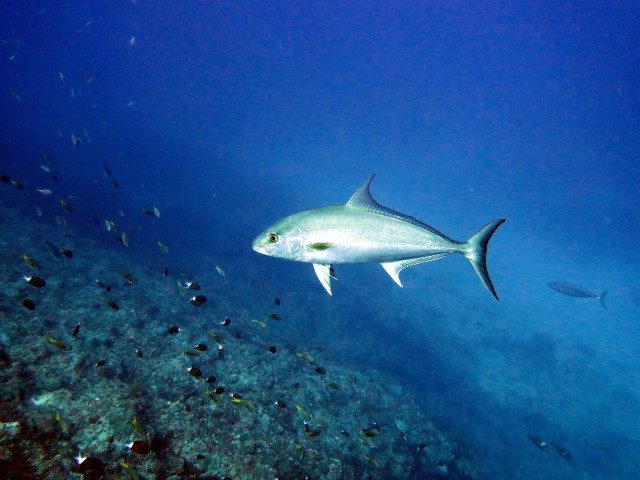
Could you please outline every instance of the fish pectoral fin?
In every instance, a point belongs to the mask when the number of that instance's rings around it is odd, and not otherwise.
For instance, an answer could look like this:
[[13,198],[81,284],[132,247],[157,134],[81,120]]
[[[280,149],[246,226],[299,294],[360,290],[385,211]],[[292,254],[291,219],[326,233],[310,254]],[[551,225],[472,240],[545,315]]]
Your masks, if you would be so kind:
[[329,295],[332,295],[331,289],[330,280],[333,275],[332,276],[333,271],[333,267],[330,265],[313,264],[314,270],[320,282],[325,289]]
[[393,280],[401,287],[403,287],[398,274],[405,268],[427,262],[442,258],[453,252],[438,252],[425,256],[394,262],[381,263],[381,265]]

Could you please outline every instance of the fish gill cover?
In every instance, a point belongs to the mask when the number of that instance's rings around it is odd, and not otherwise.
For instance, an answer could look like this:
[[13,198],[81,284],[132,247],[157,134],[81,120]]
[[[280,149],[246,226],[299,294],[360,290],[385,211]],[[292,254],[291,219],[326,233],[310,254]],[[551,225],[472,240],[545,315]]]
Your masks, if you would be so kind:
[[[473,6],[456,4],[187,2],[172,4],[139,0],[99,3],[3,2],[0,9],[0,478],[465,479],[630,479],[640,475],[639,298],[639,119],[640,37],[637,5],[490,3]],[[348,206],[393,220],[393,228],[412,232],[431,246],[389,234],[389,224],[374,216],[351,237],[315,228],[304,242],[286,244],[287,258],[302,245],[315,267],[256,254],[251,245],[261,232],[290,215],[332,205],[343,206],[373,172],[379,175],[372,191],[377,205],[359,200]],[[471,237],[486,221],[507,218],[483,254],[488,242],[446,243]],[[382,253],[362,264],[341,264],[340,250],[349,247],[352,260],[374,243]],[[421,251],[402,258],[388,256],[387,242]],[[493,300],[461,255],[466,255],[488,287],[493,284],[501,302]],[[268,229],[264,240],[291,241]]]

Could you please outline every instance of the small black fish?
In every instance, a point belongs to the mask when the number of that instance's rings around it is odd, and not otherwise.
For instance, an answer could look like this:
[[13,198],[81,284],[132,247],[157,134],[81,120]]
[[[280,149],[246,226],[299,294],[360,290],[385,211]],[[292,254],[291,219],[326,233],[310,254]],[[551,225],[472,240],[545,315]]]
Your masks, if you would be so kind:
[[231,319],[230,318],[226,318],[219,324],[226,327],[230,325],[231,321]]
[[136,348],[135,352],[137,357],[139,358],[143,358],[144,355],[142,350],[138,348]]
[[187,370],[189,374],[196,378],[200,378],[202,375],[202,371],[197,367],[193,366],[187,369]]
[[95,476],[97,473],[99,477],[104,473],[105,465],[103,462],[95,457],[84,457],[80,454],[76,459],[77,464],[75,467],[74,471],[83,475]]
[[427,444],[425,443],[420,443],[417,447],[417,451],[419,451],[423,450],[427,448]]
[[23,279],[29,284],[37,288],[41,288],[45,286],[46,286],[46,282],[42,277],[34,276],[23,276]]
[[108,299],[106,301],[107,306],[112,310],[117,311],[118,311],[120,307],[119,306],[115,301]]
[[62,249],[61,252],[67,259],[69,259],[73,258],[74,254],[73,253],[70,249]]
[[223,394],[225,392],[225,388],[220,386],[217,386],[213,391],[214,394],[219,395]]
[[210,376],[206,378],[206,383],[216,383],[217,379],[215,376]]
[[170,268],[166,267],[163,270],[163,278],[166,278],[169,273],[169,269]]
[[305,421],[303,421],[303,426],[306,433],[310,433],[311,432],[311,428],[309,424]]
[[36,307],[34,302],[31,300],[27,298],[24,298],[20,300],[21,305],[25,308],[29,310],[35,310]]
[[107,364],[106,360],[102,359],[98,361],[95,365],[97,367],[101,367]]
[[24,186],[21,182],[14,179],[10,181],[12,182],[11,183],[16,189],[20,190],[24,190]]
[[196,460],[202,460],[206,457],[204,455],[200,454],[196,454],[195,457]]
[[325,375],[327,373],[325,368],[320,366],[320,367],[315,368],[315,372],[321,375]]
[[174,325],[172,325],[167,329],[167,333],[173,335],[179,333],[180,329],[180,328]]
[[379,432],[379,429],[373,428],[369,428],[365,429],[362,429],[361,432],[362,436],[368,438],[373,438],[377,436]]
[[287,406],[285,402],[280,400],[276,400],[275,403],[275,405],[282,409],[286,408],[286,406]]
[[46,240],[46,243],[50,249],[53,256],[57,258],[62,258],[61,251],[61,249],[57,246],[48,240]]
[[537,448],[543,451],[547,451],[549,448],[549,442],[542,440],[544,439],[527,434],[528,437],[532,444]]
[[0,182],[6,183],[10,183],[10,179],[7,175],[3,174],[0,174]]
[[1,342],[0,343],[0,366],[4,367],[5,368],[11,367],[12,363],[11,358],[8,351],[7,350],[6,346]]
[[151,452],[151,447],[148,442],[140,440],[136,440],[127,445],[130,449],[130,450],[139,455],[145,455]]
[[113,179],[112,178],[111,183],[114,188],[119,188],[120,185],[119,184],[116,180]]
[[275,305],[279,306],[281,305],[281,301],[280,298],[276,297],[274,300]]
[[196,344],[194,348],[199,351],[203,351],[201,352],[207,351],[208,348],[206,344],[199,343],[197,344]]
[[565,461],[569,462],[573,459],[572,458],[571,454],[563,447],[559,445],[554,442],[551,442],[557,454],[561,456]]
[[80,323],[76,324],[72,331],[72,337],[76,337],[79,332],[80,328]]
[[282,319],[281,318],[279,314],[275,313],[270,313],[267,315],[270,319],[278,321]]
[[218,348],[218,357],[222,359],[224,359],[225,353],[224,349],[222,345],[219,345]]
[[207,303],[207,297],[203,295],[199,295],[197,296],[191,297],[189,300],[190,303],[195,306],[198,307],[202,306],[206,301]]
[[297,389],[301,387],[301,382],[296,382],[292,384],[291,388],[293,389]]
[[341,430],[341,432],[340,432],[343,436],[348,438],[349,436],[350,438],[350,434],[349,432],[345,430]]
[[269,345],[268,347],[268,351],[273,354],[277,353],[277,347],[272,345]]

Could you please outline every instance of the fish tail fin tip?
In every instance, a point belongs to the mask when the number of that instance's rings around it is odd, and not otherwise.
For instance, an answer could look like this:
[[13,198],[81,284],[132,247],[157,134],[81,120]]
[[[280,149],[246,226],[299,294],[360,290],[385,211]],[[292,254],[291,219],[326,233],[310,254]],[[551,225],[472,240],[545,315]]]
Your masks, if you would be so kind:
[[495,232],[507,219],[497,219],[486,225],[472,236],[464,243],[462,252],[470,263],[485,286],[494,297],[499,301],[499,298],[496,292],[488,272],[486,264],[487,247],[492,236]]
[[608,291],[604,291],[604,292],[600,294],[597,298],[600,302],[604,309],[607,309],[607,307],[604,300],[608,294]]

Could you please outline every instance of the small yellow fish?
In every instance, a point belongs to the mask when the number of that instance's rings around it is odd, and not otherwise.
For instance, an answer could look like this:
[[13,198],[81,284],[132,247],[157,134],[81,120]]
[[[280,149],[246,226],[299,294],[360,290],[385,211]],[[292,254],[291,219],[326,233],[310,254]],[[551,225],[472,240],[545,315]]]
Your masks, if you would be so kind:
[[20,258],[30,267],[34,269],[38,269],[40,266],[38,262],[34,259],[26,254],[22,254]]
[[295,447],[295,450],[299,456],[300,461],[302,461],[304,459],[305,455],[306,452],[304,447],[303,446],[299,444],[295,444],[294,449]]
[[139,420],[134,415],[131,420],[130,422],[135,431],[141,435],[146,436],[146,432]]
[[117,228],[116,223],[112,220],[106,219],[105,222],[105,226],[108,232],[114,231],[115,232]]
[[68,204],[64,199],[59,199],[59,203],[61,207],[65,213],[69,214],[72,212],[71,208]]
[[127,271],[122,271],[121,274],[124,279],[125,279],[127,283],[132,285],[137,283],[137,279],[136,278],[131,272]]
[[315,359],[307,352],[298,352],[300,353],[296,353],[296,355],[299,359],[316,366],[320,366],[319,365]]
[[215,268],[218,274],[222,277],[226,277],[226,274],[224,270],[220,267],[216,265],[215,264]]
[[64,420],[58,412],[57,411],[54,415],[54,419],[58,428],[64,435],[68,435],[70,431],[70,427],[68,423]]
[[297,413],[304,419],[307,420],[311,418],[311,416],[307,410],[301,405],[303,404],[297,404],[295,405]]
[[235,404],[242,407],[250,410],[254,410],[256,408],[255,407],[254,403],[248,400],[243,399],[239,398],[232,398],[231,401]]
[[264,328],[266,327],[266,323],[260,320],[256,319],[252,319],[251,322],[258,328]]
[[130,465],[125,461],[125,460],[121,459],[117,461],[117,463],[132,480],[141,480],[142,477],[140,475],[136,469]]
[[46,342],[55,347],[62,350],[66,350],[68,348],[67,347],[66,343],[60,340],[58,340],[49,336],[46,336],[45,339]]
[[222,345],[224,344],[224,340],[220,335],[215,332],[211,332],[210,331],[209,336],[220,345]]

